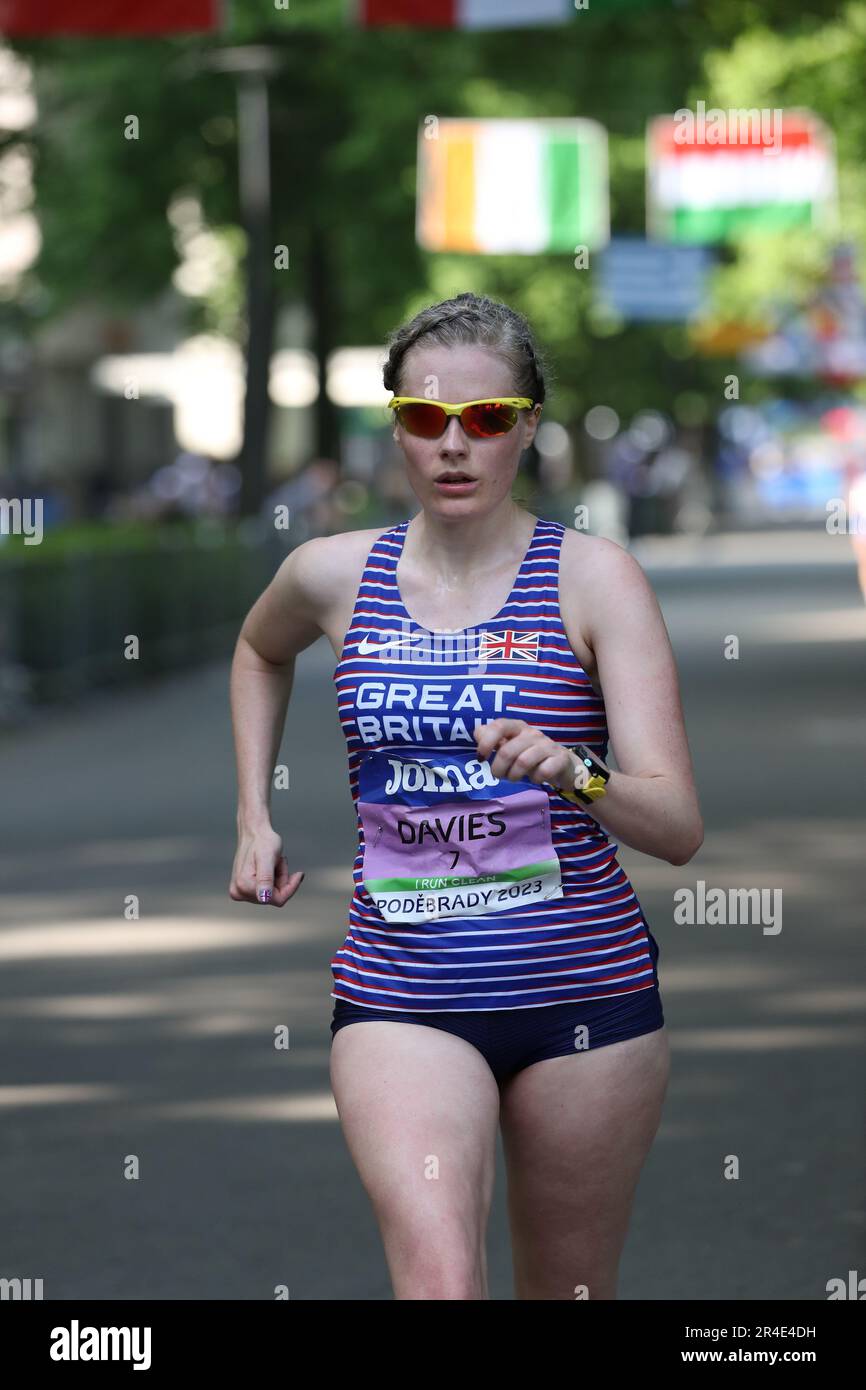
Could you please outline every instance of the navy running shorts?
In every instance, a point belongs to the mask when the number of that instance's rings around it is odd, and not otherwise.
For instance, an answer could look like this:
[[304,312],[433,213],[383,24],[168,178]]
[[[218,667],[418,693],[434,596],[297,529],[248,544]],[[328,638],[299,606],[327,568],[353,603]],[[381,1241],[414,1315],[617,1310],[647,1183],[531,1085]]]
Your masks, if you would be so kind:
[[[652,987],[606,998],[527,1008],[465,1011],[395,1011],[368,1007],[335,998],[331,1026],[332,1039],[341,1027],[356,1022],[383,1020],[420,1024],[448,1031],[467,1040],[483,1054],[499,1085],[530,1064],[546,1059],[594,1049],[660,1029],[665,1023],[659,988],[657,983]],[[654,960],[659,952],[655,941],[651,938]]]

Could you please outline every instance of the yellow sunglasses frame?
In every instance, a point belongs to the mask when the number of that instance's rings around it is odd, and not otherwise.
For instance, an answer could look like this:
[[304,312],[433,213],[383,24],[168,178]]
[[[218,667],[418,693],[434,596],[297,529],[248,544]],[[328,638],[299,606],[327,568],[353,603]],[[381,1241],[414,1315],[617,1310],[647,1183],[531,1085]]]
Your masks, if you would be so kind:
[[520,409],[533,409],[537,403],[527,397],[505,397],[485,398],[454,404],[428,398],[421,398],[402,396],[395,396],[388,403],[387,408],[394,409],[405,404],[419,403],[438,406],[445,412],[446,416],[461,415],[462,411],[471,405],[492,404],[501,404],[510,405]]

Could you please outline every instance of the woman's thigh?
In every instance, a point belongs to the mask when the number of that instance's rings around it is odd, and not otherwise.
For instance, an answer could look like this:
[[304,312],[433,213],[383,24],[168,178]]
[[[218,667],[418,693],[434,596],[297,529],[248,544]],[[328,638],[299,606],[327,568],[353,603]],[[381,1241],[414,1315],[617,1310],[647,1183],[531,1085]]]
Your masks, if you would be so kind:
[[501,1087],[501,1122],[506,1162],[516,1296],[527,1299],[615,1299],[618,1267],[638,1178],[658,1127],[669,1075],[670,1049],[665,1026],[649,1033],[571,1055],[548,1058],[522,1069]]
[[487,1298],[484,1241],[494,1182],[499,1093],[495,1079],[481,1052],[462,1038],[430,1026],[379,1020],[349,1023],[335,1032],[330,1053],[331,1083],[347,1145],[377,1216],[396,1298]]

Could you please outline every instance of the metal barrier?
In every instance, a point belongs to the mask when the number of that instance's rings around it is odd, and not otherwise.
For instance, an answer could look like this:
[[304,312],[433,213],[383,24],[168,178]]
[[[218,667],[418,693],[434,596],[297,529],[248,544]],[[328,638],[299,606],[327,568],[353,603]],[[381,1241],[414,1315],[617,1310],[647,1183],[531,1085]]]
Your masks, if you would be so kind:
[[[271,528],[254,521],[238,525],[229,535],[208,535],[200,539],[165,528],[152,543],[96,552],[4,556],[0,565],[0,718],[10,719],[27,706],[69,698],[97,687],[122,686],[231,653],[244,615],[272,577],[287,552]],[[130,636],[138,639],[138,657],[127,656]]]

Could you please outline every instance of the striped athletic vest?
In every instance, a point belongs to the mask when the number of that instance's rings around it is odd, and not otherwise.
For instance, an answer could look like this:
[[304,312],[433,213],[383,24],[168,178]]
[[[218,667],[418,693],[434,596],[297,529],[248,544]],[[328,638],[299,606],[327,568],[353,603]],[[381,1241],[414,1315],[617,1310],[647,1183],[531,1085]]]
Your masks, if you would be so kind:
[[387,528],[371,546],[334,678],[359,834],[347,936],[331,960],[335,997],[373,1008],[412,1011],[468,1011],[522,1008],[622,995],[658,985],[648,925],[628,878],[615,858],[618,846],[588,812],[566,800],[552,784],[492,777],[491,759],[477,759],[474,728],[500,716],[525,720],[562,744],[585,742],[603,759],[609,742],[604,706],[570,647],[558,605],[558,572],[564,525],[539,518],[507,603],[491,619],[466,630],[425,630],[409,616],[398,590],[396,571],[409,521]]

